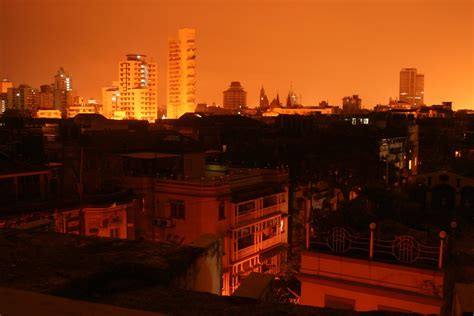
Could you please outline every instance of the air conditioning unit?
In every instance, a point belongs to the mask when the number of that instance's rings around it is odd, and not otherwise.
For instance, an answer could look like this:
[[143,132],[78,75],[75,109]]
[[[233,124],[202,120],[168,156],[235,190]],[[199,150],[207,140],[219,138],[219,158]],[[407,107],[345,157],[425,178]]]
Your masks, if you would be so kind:
[[167,218],[154,218],[152,221],[153,225],[160,227],[168,228],[172,227],[172,220]]

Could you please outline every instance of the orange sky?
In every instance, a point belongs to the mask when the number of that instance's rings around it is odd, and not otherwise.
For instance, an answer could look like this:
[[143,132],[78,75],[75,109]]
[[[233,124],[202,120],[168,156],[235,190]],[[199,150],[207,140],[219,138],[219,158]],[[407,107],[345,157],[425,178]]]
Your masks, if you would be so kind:
[[214,0],[0,0],[0,76],[10,78],[15,84],[26,83],[35,86],[50,82],[58,67],[62,65],[73,78],[74,89],[82,96],[100,98],[100,88],[117,79],[118,63],[126,53],[136,52],[148,55],[158,62],[160,106],[165,104],[167,55],[167,40],[176,36],[179,27],[194,27],[197,31],[197,60],[198,102],[222,103],[222,91],[226,89],[231,81],[240,81],[248,93],[249,106],[257,103],[259,88],[263,84],[271,100],[278,91],[284,101],[291,83],[305,105],[316,105],[322,100],[329,100],[330,104],[340,105],[342,96],[359,93],[366,108],[378,103],[386,103],[388,98],[398,96],[398,75],[401,67],[415,67],[425,75],[425,103],[430,104],[451,100],[456,108],[474,108],[474,0],[258,0],[238,1]]

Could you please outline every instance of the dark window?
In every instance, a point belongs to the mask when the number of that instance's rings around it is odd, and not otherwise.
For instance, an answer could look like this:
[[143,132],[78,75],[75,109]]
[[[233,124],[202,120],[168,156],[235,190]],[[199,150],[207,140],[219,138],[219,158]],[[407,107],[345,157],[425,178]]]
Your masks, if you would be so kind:
[[238,207],[238,216],[244,215],[255,210],[255,202],[253,201],[245,203],[244,204],[240,204]]
[[272,195],[274,196],[268,196],[263,198],[263,207],[265,208],[278,204],[278,196],[276,195]]
[[171,204],[171,217],[177,219],[185,219],[185,208],[184,201],[179,200],[181,201],[172,201]]
[[443,174],[439,176],[439,180],[442,182],[448,182],[449,180],[449,176],[445,174]]
[[223,201],[219,203],[218,214],[218,219],[220,220],[224,220],[225,218],[225,202]]
[[247,227],[238,231],[238,238],[239,236],[238,243],[238,250],[240,250],[248,247],[253,245],[254,243],[254,231],[251,227]]
[[248,247],[253,245],[254,243],[254,234],[250,234],[250,235],[243,237],[239,238],[238,243],[238,249],[240,250]]
[[412,313],[411,311],[397,308],[388,306],[380,305],[378,305],[378,310],[381,311],[397,312],[400,313]]
[[461,179],[458,178],[456,182],[456,188],[460,188],[461,186]]
[[429,176],[428,179],[428,186],[431,186],[431,176]]

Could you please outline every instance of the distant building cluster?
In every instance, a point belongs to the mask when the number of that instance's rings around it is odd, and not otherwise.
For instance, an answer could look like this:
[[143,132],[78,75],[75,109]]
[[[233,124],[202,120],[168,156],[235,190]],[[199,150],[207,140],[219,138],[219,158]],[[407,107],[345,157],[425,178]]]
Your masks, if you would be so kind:
[[[159,118],[158,94],[157,89],[158,82],[157,63],[148,61],[146,55],[140,54],[128,54],[125,61],[119,62],[119,80],[111,86],[102,88],[103,115],[110,119],[128,119],[145,120],[152,122]],[[169,51],[167,85],[167,117],[175,119],[188,112],[194,112],[196,105],[196,52],[195,29],[180,29],[178,33],[178,39],[169,42]]]
[[64,118],[73,117],[80,113],[100,113],[101,108],[94,99],[86,102],[83,97],[78,96],[73,89],[72,77],[61,67],[54,76],[54,82],[50,84],[46,84],[42,85],[37,89],[25,84],[21,84],[15,88],[11,82],[4,78],[0,83],[0,112],[3,113],[8,110],[12,110],[27,114],[35,117],[54,118]]

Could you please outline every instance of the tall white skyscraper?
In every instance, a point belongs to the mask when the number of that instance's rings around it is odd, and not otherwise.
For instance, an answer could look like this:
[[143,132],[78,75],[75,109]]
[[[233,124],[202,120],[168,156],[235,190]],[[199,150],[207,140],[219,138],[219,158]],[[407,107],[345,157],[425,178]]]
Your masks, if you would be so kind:
[[128,54],[126,60],[119,63],[119,94],[118,96],[119,104],[118,108],[124,113],[126,119],[148,120],[153,123],[157,118],[158,107],[157,96],[157,64],[155,63],[146,61],[146,55],[136,54]]
[[168,81],[167,96],[167,117],[174,119],[178,118],[186,112],[194,112],[196,107],[196,54],[195,31],[194,29],[185,28],[178,31],[178,40],[171,40],[169,43]]
[[416,68],[405,68],[400,71],[400,81],[399,100],[403,102],[409,103],[413,108],[418,108],[424,104],[424,74],[418,74]]

